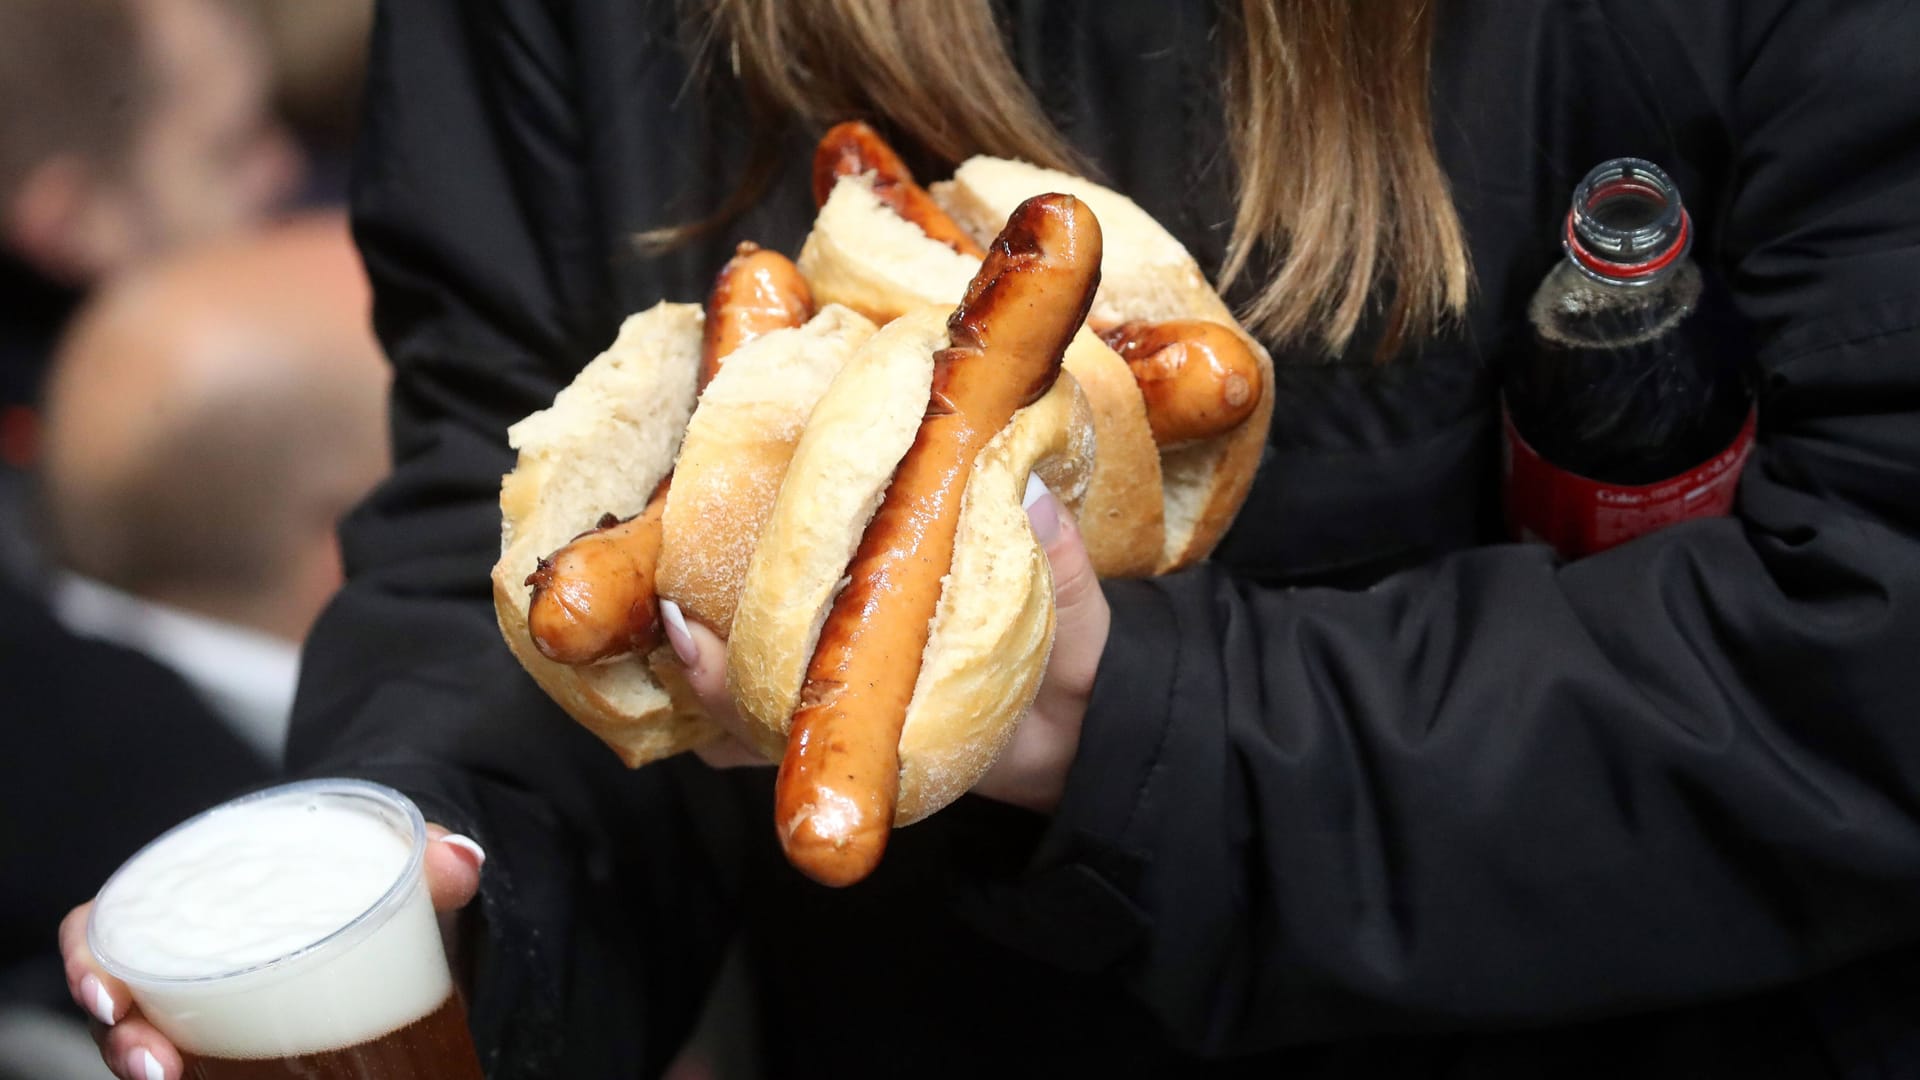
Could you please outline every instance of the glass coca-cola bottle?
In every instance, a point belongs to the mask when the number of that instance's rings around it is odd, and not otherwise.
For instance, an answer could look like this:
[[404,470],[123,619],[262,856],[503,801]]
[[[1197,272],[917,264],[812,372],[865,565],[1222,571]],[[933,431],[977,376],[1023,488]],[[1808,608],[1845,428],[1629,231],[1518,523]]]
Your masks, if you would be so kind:
[[1673,180],[1648,161],[1620,157],[1597,166],[1576,188],[1561,238],[1567,257],[1546,276],[1530,303],[1531,342],[1504,370],[1506,515],[1514,538],[1547,542],[1569,559],[1596,552],[1681,520],[1727,513],[1753,439],[1755,406],[1743,359],[1693,317],[1702,295],[1702,274],[1689,256],[1693,228]]

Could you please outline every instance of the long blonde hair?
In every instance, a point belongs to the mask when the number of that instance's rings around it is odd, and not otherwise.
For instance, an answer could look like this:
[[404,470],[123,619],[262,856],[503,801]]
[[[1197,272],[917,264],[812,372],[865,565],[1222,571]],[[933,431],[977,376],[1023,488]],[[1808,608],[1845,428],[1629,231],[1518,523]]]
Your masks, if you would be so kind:
[[[1277,342],[1315,344],[1335,354],[1345,349],[1372,304],[1386,298],[1381,356],[1432,332],[1468,302],[1469,270],[1464,235],[1435,152],[1430,129],[1429,77],[1434,18],[1428,0],[1239,0],[1228,65],[1226,110],[1236,189],[1233,226],[1218,284],[1225,290],[1257,266],[1278,266],[1242,311],[1249,324]],[[898,136],[951,163],[984,152],[1070,171],[1086,169],[1047,118],[1015,66],[987,0],[710,0],[700,5],[710,52],[739,74],[755,124],[768,127],[791,117],[818,129],[847,118],[874,119]],[[730,215],[758,196],[773,173],[772,139],[756,139],[756,159],[719,216]],[[653,234],[658,241],[685,235],[685,229]]]

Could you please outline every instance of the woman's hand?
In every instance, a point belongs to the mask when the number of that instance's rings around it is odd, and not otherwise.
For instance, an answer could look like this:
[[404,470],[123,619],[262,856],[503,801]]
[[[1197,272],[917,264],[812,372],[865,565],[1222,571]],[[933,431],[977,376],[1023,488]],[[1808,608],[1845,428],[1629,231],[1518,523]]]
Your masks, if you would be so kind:
[[[987,797],[1042,812],[1051,811],[1060,799],[1078,745],[1083,717],[1110,628],[1110,611],[1090,564],[1075,521],[1037,479],[1030,476],[1026,502],[1030,522],[1049,559],[1053,575],[1057,622],[1053,651],[1035,701],[1006,750],[972,790]],[[667,633],[709,715],[734,737],[696,752],[711,766],[768,765],[752,748],[726,688],[727,645],[703,625],[686,620],[675,604],[662,602]]]
[[[98,967],[86,943],[86,928],[91,902],[75,908],[60,924],[59,937],[69,991],[75,1002],[95,1019],[94,1036],[106,1065],[122,1080],[180,1080],[184,1067],[180,1052],[134,1008],[129,988]],[[465,907],[477,892],[485,854],[474,841],[432,824],[427,826],[430,841],[425,858],[425,873],[434,909],[443,916],[443,930],[450,922],[444,917]]]
[[1036,478],[1029,477],[1026,509],[1035,534],[1049,558],[1053,580],[1056,615],[1055,638],[1047,669],[1034,702],[1008,746],[973,791],[987,797],[1040,812],[1051,812],[1060,800],[1080,739],[1082,726],[1097,670],[1108,640],[1111,614],[1073,517]]

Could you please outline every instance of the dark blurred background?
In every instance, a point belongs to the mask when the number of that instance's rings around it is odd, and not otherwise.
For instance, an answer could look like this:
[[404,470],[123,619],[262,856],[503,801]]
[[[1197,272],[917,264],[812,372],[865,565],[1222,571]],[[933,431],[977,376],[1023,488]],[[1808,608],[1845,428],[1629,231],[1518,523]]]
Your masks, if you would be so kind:
[[[68,1002],[54,940],[58,921],[142,844],[182,818],[278,775],[303,637],[342,578],[335,525],[387,469],[386,369],[370,330],[370,295],[347,229],[344,208],[373,0],[0,0],[0,726],[0,1080],[102,1080],[83,1015]],[[673,1079],[754,1076],[750,1017],[736,959]]]
[[181,818],[278,773],[302,637],[342,578],[334,526],[386,471],[385,370],[369,327],[369,292],[342,211],[373,0],[0,0],[0,582],[0,1075],[48,1080],[105,1077],[78,1011],[67,1002],[53,934],[59,919],[141,844]]

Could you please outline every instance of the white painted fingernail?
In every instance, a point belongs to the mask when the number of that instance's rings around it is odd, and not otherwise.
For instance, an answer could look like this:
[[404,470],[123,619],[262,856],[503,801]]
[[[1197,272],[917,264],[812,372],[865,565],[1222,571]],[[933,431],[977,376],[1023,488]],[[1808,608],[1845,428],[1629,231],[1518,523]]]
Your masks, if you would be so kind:
[[114,1002],[99,979],[91,973],[83,977],[81,985],[81,994],[96,1017],[105,1025],[111,1026],[115,1023],[114,1014]]
[[134,1067],[145,1080],[165,1080],[165,1071],[151,1051],[143,1047],[132,1055]]
[[1051,546],[1062,534],[1062,517],[1059,501],[1043,488],[1042,495],[1027,506],[1026,511],[1035,540],[1043,547]]
[[699,656],[698,649],[688,630],[684,615],[676,602],[664,599],[660,603],[660,609],[670,643],[682,664],[691,669],[697,667]]
[[1029,508],[1036,500],[1049,493],[1049,489],[1036,473],[1029,472],[1023,497],[1023,509]]
[[476,869],[483,867],[487,857],[483,849],[472,839],[466,836],[458,834],[450,834],[441,838],[443,842],[470,853],[473,857]]

